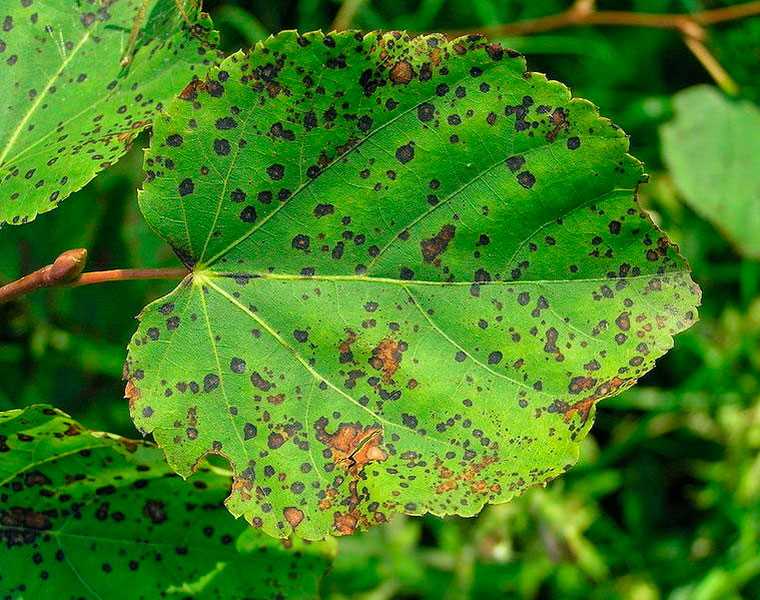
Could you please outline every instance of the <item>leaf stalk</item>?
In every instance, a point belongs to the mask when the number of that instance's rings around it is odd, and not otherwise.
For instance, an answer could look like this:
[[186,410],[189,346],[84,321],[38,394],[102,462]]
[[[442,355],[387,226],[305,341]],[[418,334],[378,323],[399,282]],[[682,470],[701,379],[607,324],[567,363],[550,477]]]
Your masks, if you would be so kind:
[[5,303],[41,288],[58,287],[73,287],[117,281],[138,280],[173,279],[180,279],[186,276],[189,271],[184,268],[128,269],[119,269],[99,271],[95,271],[84,273],[87,259],[87,249],[80,248],[68,250],[60,254],[54,262],[12,282],[0,287],[0,304]]

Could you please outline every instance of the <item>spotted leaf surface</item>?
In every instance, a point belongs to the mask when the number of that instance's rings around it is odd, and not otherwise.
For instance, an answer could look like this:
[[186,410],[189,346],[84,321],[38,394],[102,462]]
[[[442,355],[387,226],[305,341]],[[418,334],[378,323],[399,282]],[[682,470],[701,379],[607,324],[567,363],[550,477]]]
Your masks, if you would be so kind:
[[135,136],[150,123],[156,110],[182,90],[195,74],[203,74],[216,55],[213,46],[217,38],[209,20],[188,2],[184,17],[173,0],[81,0],[6,0],[0,8],[0,192],[0,223],[23,224],[50,210],[125,153]]
[[143,443],[88,431],[65,414],[44,405],[0,413],[0,555],[0,592],[3,598],[110,598],[117,591],[122,598],[154,598],[172,596],[203,598],[314,598],[331,549],[326,544],[286,543],[266,536],[230,516],[222,503],[229,487],[229,477],[207,468],[201,469],[189,486],[167,467],[159,450]]
[[642,166],[628,154],[625,135],[562,85],[526,71],[522,58],[480,39],[411,38],[402,34],[299,35],[286,31],[244,54],[233,55],[160,117],[146,162],[147,179],[140,198],[142,212],[191,270],[175,291],[145,308],[129,349],[127,394],[135,423],[165,449],[170,465],[185,477],[207,452],[227,457],[236,476],[227,506],[275,536],[294,532],[311,539],[384,522],[394,512],[475,515],[486,502],[504,502],[527,487],[551,480],[573,464],[597,402],[632,385],[672,344],[672,335],[693,323],[698,294],[682,258],[637,206],[635,192]]
[[663,155],[678,188],[687,203],[698,213],[717,227],[744,255],[760,259],[760,134],[760,111],[753,103],[726,98],[718,89],[707,86],[698,86],[677,94],[674,99],[676,115],[674,120],[662,128]]

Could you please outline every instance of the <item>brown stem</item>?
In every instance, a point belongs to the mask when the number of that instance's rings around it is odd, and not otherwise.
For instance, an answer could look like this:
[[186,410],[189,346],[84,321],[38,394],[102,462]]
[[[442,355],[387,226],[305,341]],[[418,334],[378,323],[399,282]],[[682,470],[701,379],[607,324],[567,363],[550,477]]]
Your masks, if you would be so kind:
[[447,32],[450,37],[481,33],[491,36],[508,35],[524,35],[571,27],[594,25],[605,26],[622,26],[676,29],[684,33],[701,39],[702,35],[698,34],[702,25],[710,25],[760,14],[760,0],[718,9],[705,10],[689,14],[657,13],[642,13],[622,11],[594,10],[594,4],[583,0],[579,0],[569,9],[558,14],[499,25]]
[[760,14],[760,0],[753,1],[722,8],[708,10],[696,13],[693,16],[697,21],[705,25],[709,25],[734,20],[741,18]]
[[760,14],[760,0],[757,0],[723,8],[700,11],[695,13],[671,14],[643,13],[622,11],[596,10],[594,0],[576,0],[570,8],[558,14],[506,24],[448,32],[449,37],[453,38],[472,34],[484,34],[491,37],[513,35],[518,36],[544,32],[563,28],[583,26],[622,26],[670,29],[680,31],[685,44],[721,88],[729,94],[737,94],[738,87],[715,57],[710,52],[703,42],[707,37],[703,26],[716,24]]
[[189,272],[184,268],[144,269],[121,269],[83,273],[88,255],[86,249],[73,249],[64,252],[51,264],[17,280],[0,287],[0,304],[14,299],[43,287],[78,286],[115,281],[157,279],[177,279],[186,276]]
[[336,31],[342,31],[350,28],[356,14],[359,10],[366,0],[343,0],[342,4],[337,13],[331,26],[331,30]]
[[701,40],[685,35],[684,42],[691,52],[699,61],[724,92],[730,95],[735,95],[739,92],[739,88],[737,84]]

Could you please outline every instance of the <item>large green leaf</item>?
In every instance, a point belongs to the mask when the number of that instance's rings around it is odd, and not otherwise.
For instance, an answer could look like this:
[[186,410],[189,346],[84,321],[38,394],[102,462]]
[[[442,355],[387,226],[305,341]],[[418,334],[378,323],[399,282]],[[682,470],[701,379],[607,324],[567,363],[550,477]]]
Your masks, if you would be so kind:
[[284,544],[250,528],[245,522],[234,521],[222,504],[229,486],[229,477],[211,468],[200,469],[189,486],[167,468],[160,451],[143,443],[88,431],[59,410],[39,405],[0,414],[0,544],[1,550],[0,589],[3,598],[102,598],[154,598],[169,596],[208,598],[313,598],[328,561],[329,545]]
[[385,520],[394,512],[474,515],[488,502],[504,502],[528,486],[548,482],[574,463],[597,401],[631,386],[672,344],[672,335],[693,323],[699,294],[681,257],[638,207],[634,193],[642,174],[641,165],[627,153],[627,137],[585,101],[571,98],[565,86],[524,70],[523,59],[474,37],[447,42],[440,35],[412,39],[404,34],[299,35],[288,31],[229,59],[157,121],[152,146],[146,158],[147,180],[140,199],[144,215],[192,270],[176,290],[146,308],[129,349],[127,394],[135,423],[165,449],[170,465],[185,477],[207,452],[227,457],[236,476],[228,507],[277,536],[294,530],[306,539],[345,533]]
[[[181,91],[195,73],[202,75],[217,55],[213,49],[217,37],[207,17],[187,3],[184,17],[173,0],[120,0],[105,2],[73,2],[69,0],[12,0],[0,9],[0,223],[22,224],[51,209],[123,155],[136,135],[150,123],[156,110]],[[139,27],[132,54],[129,46],[134,23]],[[128,66],[122,66],[122,58],[132,58]]]
[[717,227],[745,255],[760,259],[760,110],[750,102],[729,99],[717,89],[709,86],[697,86],[681,92],[674,97],[675,119],[661,128],[663,155],[675,182],[687,203],[698,213]]

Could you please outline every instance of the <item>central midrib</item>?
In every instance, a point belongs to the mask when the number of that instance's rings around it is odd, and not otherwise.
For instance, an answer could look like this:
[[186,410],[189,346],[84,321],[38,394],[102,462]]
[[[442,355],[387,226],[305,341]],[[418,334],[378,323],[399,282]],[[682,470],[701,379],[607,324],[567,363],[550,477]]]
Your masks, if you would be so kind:
[[301,281],[308,282],[315,281],[338,282],[342,281],[364,283],[397,285],[402,287],[415,286],[459,287],[476,285],[480,286],[519,285],[546,285],[580,283],[632,281],[681,275],[689,275],[690,271],[683,269],[678,269],[662,273],[651,273],[632,276],[611,278],[606,276],[570,279],[494,280],[485,282],[471,281],[456,281],[404,280],[392,278],[362,276],[358,275],[314,275],[259,273],[248,273],[244,271],[224,273],[211,270],[201,270],[194,273],[210,278],[225,278],[248,277],[254,280],[295,281]]

